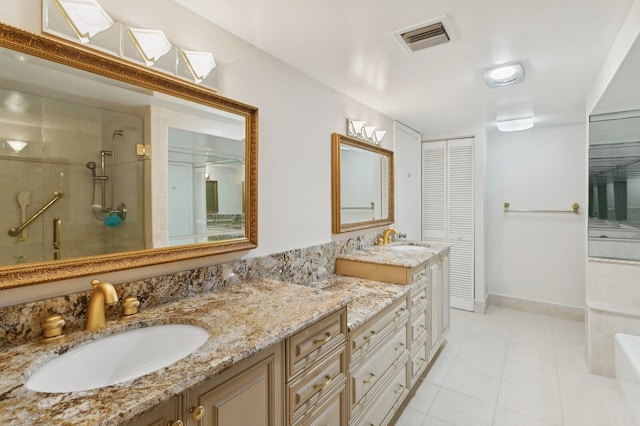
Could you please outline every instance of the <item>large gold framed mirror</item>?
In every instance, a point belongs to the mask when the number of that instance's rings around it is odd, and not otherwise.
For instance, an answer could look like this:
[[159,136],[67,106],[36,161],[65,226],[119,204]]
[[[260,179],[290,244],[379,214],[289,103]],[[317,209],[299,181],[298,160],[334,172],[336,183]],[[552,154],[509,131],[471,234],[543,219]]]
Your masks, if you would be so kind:
[[375,145],[350,137],[334,133],[332,137],[332,226],[334,234],[386,225],[394,223],[394,171],[393,152]]
[[0,218],[5,230],[0,233],[0,289],[28,285],[256,248],[258,241],[258,164],[258,109],[218,95],[210,89],[64,41],[34,34],[0,23],[0,177],[2,181]]

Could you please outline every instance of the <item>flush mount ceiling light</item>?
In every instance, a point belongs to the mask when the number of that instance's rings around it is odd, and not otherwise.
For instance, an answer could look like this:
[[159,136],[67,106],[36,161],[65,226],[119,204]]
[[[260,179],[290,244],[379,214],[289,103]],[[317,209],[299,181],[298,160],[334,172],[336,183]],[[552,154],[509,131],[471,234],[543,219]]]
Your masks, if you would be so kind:
[[526,130],[532,128],[534,124],[534,121],[532,116],[526,117],[517,119],[505,120],[496,121],[496,126],[499,131],[504,132],[509,132]]
[[129,28],[128,32],[136,48],[139,52],[147,66],[153,65],[156,61],[170,50],[172,46],[171,44],[163,32],[159,30],[140,29],[134,28]]
[[96,0],[54,0],[56,5],[82,43],[88,43],[94,36],[110,27],[114,22],[111,18]]
[[181,53],[189,70],[191,73],[195,82],[198,83],[202,82],[206,77],[216,66],[216,64],[212,53],[206,52],[186,51],[182,49]]
[[505,65],[486,70],[483,75],[485,82],[489,88],[494,88],[501,87],[522,82],[524,78],[524,71],[522,65],[518,63],[515,64]]
[[18,153],[28,145],[28,143],[22,141],[14,140],[6,140],[7,143],[12,149],[15,153]]

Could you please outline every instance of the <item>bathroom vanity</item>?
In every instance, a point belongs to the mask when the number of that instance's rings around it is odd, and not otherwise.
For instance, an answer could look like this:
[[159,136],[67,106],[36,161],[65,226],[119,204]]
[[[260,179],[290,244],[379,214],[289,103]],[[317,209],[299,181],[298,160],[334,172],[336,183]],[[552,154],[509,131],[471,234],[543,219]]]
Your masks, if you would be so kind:
[[[39,340],[6,348],[0,355],[3,380],[0,384],[0,420],[8,423],[66,425],[84,424],[183,425],[247,424],[256,425],[296,425],[323,424],[333,425],[388,424],[434,356],[444,339],[448,324],[446,292],[448,248],[429,246],[429,250],[394,249],[390,246],[356,251],[340,258],[402,267],[411,272],[410,282],[399,284],[352,276],[336,275],[303,286],[270,279],[255,279],[141,311],[138,315],[109,321],[106,328],[94,332],[76,331],[48,344]],[[41,366],[78,345],[132,329],[171,323],[196,325],[209,331],[209,339],[191,354],[168,366],[137,378],[105,387],[78,392],[42,393],[27,389],[24,383]]]

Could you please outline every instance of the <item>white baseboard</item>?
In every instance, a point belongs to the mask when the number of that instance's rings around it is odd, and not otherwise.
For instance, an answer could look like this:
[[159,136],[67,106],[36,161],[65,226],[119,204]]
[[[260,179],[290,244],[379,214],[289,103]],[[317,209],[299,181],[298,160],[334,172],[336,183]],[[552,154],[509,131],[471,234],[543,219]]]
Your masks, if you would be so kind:
[[490,294],[488,297],[487,309],[489,305],[507,308],[539,314],[552,316],[560,318],[584,322],[585,318],[585,309],[578,307],[557,304],[514,297],[494,294]]

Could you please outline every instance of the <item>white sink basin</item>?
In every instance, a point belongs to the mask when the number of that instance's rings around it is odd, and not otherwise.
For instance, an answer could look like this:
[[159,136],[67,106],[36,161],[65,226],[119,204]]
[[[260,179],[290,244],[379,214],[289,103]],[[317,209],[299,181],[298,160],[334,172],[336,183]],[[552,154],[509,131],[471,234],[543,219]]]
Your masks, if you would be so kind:
[[201,326],[170,324],[136,329],[113,335],[75,348],[51,360],[35,372],[26,383],[26,387],[35,391],[53,393],[61,393],[94,389],[115,384],[142,376],[167,366],[189,355],[205,343],[209,336],[209,332]]
[[422,252],[429,251],[429,248],[424,246],[416,245],[394,245],[396,246],[391,246],[387,247],[388,250],[404,252]]

